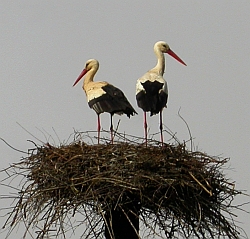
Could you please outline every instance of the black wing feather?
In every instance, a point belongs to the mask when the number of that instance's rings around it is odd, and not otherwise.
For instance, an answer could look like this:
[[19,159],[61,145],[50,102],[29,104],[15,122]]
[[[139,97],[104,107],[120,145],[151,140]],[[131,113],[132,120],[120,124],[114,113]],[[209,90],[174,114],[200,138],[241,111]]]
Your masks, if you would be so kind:
[[129,118],[132,114],[132,116],[137,113],[131,105],[121,90],[117,88],[112,85],[108,84],[108,85],[102,87],[102,89],[107,93],[105,94],[104,94],[99,97],[95,98],[88,102],[91,109],[92,107],[96,112],[98,114],[105,112],[112,114],[116,113],[117,114],[121,114],[125,113]]
[[145,112],[151,111],[150,112],[152,113],[150,115],[158,114],[166,105],[168,97],[166,93],[162,91],[163,85],[164,84],[156,81],[153,82],[147,81],[143,83],[141,83],[145,91],[142,91],[137,94],[136,97],[138,107],[142,108]]

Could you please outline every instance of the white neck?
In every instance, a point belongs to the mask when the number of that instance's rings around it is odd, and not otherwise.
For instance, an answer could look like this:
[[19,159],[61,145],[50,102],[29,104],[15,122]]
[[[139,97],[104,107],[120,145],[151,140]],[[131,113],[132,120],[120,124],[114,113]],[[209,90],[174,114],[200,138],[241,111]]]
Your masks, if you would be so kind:
[[162,76],[163,76],[165,68],[165,57],[163,52],[161,51],[160,51],[158,47],[155,47],[154,50],[155,53],[158,60],[157,59],[157,63],[156,66],[151,70],[155,71]]
[[93,82],[93,79],[98,69],[98,66],[93,66],[86,74],[83,82],[83,86],[88,84],[89,82]]

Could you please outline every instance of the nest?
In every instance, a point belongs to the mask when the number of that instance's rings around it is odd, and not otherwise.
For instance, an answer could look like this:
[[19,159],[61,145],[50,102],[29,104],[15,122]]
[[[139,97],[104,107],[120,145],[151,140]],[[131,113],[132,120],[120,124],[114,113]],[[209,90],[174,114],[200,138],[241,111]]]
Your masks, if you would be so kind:
[[[124,141],[113,144],[102,144],[98,145],[88,144],[81,140],[74,140],[71,144],[56,147],[49,144],[38,146],[29,151],[29,155],[20,162],[11,166],[8,170],[12,169],[23,177],[23,185],[18,195],[16,203],[6,222],[8,226],[13,227],[24,221],[26,229],[25,236],[34,227],[38,238],[45,238],[53,232],[55,237],[66,238],[66,232],[85,224],[82,235],[83,238],[104,238],[105,215],[115,208],[123,210],[125,204],[132,202],[138,205],[138,216],[140,220],[140,224],[145,226],[148,235],[156,233],[163,238],[219,238],[239,238],[239,229],[234,223],[232,211],[232,201],[236,195],[240,194],[223,174],[222,169],[229,160],[209,156],[204,153],[196,151],[189,151],[184,143],[165,144],[163,148],[153,141],[148,143],[148,147],[140,143]],[[79,212],[78,224],[74,226],[68,222]]]

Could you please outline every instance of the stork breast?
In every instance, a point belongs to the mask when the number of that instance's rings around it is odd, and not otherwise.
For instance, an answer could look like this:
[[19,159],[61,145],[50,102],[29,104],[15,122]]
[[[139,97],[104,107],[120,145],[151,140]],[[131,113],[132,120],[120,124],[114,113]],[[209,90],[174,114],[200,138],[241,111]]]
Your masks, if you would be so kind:
[[87,96],[87,100],[88,102],[96,98],[98,98],[107,93],[103,90],[104,89],[97,87],[99,88],[95,87],[92,87],[85,90]]
[[102,86],[103,87],[109,83],[102,81],[104,82],[99,82],[99,81],[97,82],[89,82],[88,84],[84,84],[83,87],[84,90],[86,94],[87,98],[87,100],[88,102],[92,100],[100,97],[105,94],[107,93],[103,90]]

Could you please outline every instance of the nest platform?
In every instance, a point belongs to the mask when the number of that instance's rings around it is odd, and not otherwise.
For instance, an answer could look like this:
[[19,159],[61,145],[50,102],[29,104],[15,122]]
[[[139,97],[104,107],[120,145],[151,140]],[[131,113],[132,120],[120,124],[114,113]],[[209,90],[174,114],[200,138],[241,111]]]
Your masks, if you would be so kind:
[[[116,142],[112,145],[108,144],[95,145],[86,143],[81,140],[75,140],[67,145],[53,146],[49,144],[38,146],[28,151],[29,155],[8,169],[8,174],[12,177],[9,172],[13,170],[23,177],[23,183],[16,199],[16,203],[6,222],[5,226],[16,227],[20,222],[25,221],[26,231],[24,237],[34,228],[37,234],[35,238],[44,238],[51,233],[57,238],[65,238],[68,231],[85,223],[86,227],[83,231],[82,238],[104,238],[105,214],[115,208],[123,210],[126,204],[133,202],[137,206],[140,222],[152,235],[156,233],[158,237],[165,238],[239,238],[238,228],[234,223],[232,201],[236,195],[240,194],[224,175],[222,170],[229,160],[209,156],[205,153],[189,151],[184,143],[166,144],[162,148],[158,143],[149,142],[147,147],[142,144],[131,142]],[[80,212],[80,217],[78,225],[69,225],[67,218],[71,218]],[[145,234],[143,238],[147,238]]]

